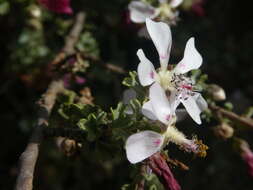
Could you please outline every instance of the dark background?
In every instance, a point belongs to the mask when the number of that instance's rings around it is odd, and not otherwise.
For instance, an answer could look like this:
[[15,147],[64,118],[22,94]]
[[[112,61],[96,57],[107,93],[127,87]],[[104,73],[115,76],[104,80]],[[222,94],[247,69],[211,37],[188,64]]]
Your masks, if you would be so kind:
[[[17,164],[20,153],[24,150],[36,118],[36,109],[35,102],[44,91],[51,77],[45,68],[54,55],[62,48],[64,36],[68,30],[63,27],[58,31],[57,19],[65,20],[71,20],[72,16],[67,16],[48,13],[44,18],[43,23],[45,31],[40,39],[44,38],[44,46],[48,48],[48,53],[39,56],[31,51],[33,46],[21,45],[18,40],[25,30],[31,28],[26,24],[30,17],[26,10],[34,1],[14,0],[10,4],[10,11],[4,15],[0,15],[0,58],[1,62],[0,77],[0,99],[1,103],[0,112],[0,189],[12,189],[17,175]],[[209,75],[209,83],[215,83],[223,87],[227,94],[227,99],[233,103],[235,112],[242,113],[248,106],[252,105],[253,87],[252,82],[253,78],[252,55],[253,34],[252,9],[249,1],[223,0],[206,0],[204,6],[205,16],[199,16],[191,11],[183,11],[179,14],[181,19],[176,26],[172,26],[173,43],[171,63],[176,63],[181,59],[186,41],[193,35],[196,41],[196,46],[202,55],[204,62],[201,70]],[[107,162],[101,161],[98,157],[95,161],[92,146],[87,146],[81,153],[73,157],[66,157],[56,149],[53,140],[48,139],[42,146],[35,174],[35,189],[61,190],[96,189],[120,189],[122,184],[132,182],[129,177],[130,165],[126,159],[113,165],[109,163],[114,157],[113,153],[107,158]],[[225,189],[236,190],[240,189],[247,190],[253,189],[252,179],[247,173],[247,167],[233,147],[231,140],[224,141],[214,137],[211,127],[217,124],[213,122],[196,127],[191,120],[179,124],[179,129],[186,130],[186,134],[196,133],[209,147],[208,154],[205,159],[193,158],[192,155],[176,152],[190,167],[190,171],[173,170],[183,189],[193,190],[200,189],[221,190]],[[72,4],[75,12],[82,10],[86,11],[88,16],[86,29],[92,33],[97,42],[102,60],[118,65],[127,70],[135,70],[138,63],[136,52],[137,48],[143,48],[150,60],[158,61],[151,41],[137,37],[137,26],[126,22],[126,9],[128,2],[124,0],[115,0],[105,1],[99,0],[85,1],[73,1]],[[110,106],[114,107],[120,99],[124,88],[120,84],[121,76],[91,65],[90,74],[84,75],[88,81],[85,85],[90,86],[96,103],[108,110]],[[239,135],[248,140],[249,144],[253,147],[253,131],[247,131]],[[36,42],[35,47],[41,46],[39,41],[32,39],[30,40]],[[33,78],[28,82],[24,80],[24,76]],[[24,60],[31,57],[31,62]]]

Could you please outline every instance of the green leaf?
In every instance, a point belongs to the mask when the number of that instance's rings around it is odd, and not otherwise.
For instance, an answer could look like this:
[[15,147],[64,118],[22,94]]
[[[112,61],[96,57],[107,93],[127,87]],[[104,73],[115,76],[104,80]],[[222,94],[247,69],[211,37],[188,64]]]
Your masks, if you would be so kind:
[[129,72],[129,77],[127,77],[123,80],[122,84],[128,87],[133,87],[139,85],[139,83],[136,78],[137,78],[137,72],[135,71],[131,71],[133,72]]
[[117,108],[115,109],[111,108],[112,118],[114,120],[115,120],[119,119],[120,115],[121,117],[124,112],[125,108],[125,107],[123,103],[121,101],[117,106]]
[[225,108],[231,111],[233,108],[233,104],[230,102],[226,102],[224,105]]

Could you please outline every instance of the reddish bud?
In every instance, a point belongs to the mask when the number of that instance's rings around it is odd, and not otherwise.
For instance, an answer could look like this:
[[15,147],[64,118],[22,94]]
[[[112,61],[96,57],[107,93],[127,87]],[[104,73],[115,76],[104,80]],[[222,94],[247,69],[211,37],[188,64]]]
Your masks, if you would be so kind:
[[196,15],[201,17],[205,16],[205,11],[203,7],[204,3],[204,1],[202,0],[197,0],[196,2],[192,4],[192,10]]
[[157,153],[148,158],[148,165],[152,170],[161,180],[167,190],[181,190],[181,188],[177,181],[174,177],[165,159],[160,153]]
[[248,144],[246,141],[243,141],[240,146],[241,150],[241,156],[243,160],[244,160],[248,167],[248,171],[250,176],[253,177],[253,153]]
[[70,0],[38,0],[39,3],[46,8],[51,11],[58,13],[68,14],[72,14],[73,13],[72,9],[70,5]]

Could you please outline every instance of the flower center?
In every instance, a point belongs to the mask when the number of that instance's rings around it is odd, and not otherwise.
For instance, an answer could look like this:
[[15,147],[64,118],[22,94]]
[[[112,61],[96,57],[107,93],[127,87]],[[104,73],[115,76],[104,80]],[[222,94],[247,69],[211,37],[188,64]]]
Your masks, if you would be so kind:
[[193,91],[193,81],[189,78],[185,77],[184,75],[180,74],[179,75],[173,74],[173,75],[172,79],[173,78],[171,82],[172,82],[174,86],[177,91],[176,97],[180,95],[179,99],[183,99],[187,100],[189,96],[193,96],[195,93]]
[[160,3],[159,10],[160,8],[160,13],[161,17],[167,18],[166,17],[170,18],[173,13],[172,14],[171,6],[166,2],[164,3]]
[[173,90],[174,88],[172,81],[172,72],[167,70],[160,70],[158,73],[158,81],[164,90]]

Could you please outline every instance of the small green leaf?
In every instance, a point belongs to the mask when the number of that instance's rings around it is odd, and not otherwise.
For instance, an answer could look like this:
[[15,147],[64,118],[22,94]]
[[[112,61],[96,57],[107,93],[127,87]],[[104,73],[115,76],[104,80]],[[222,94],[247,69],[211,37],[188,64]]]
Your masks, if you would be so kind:
[[231,111],[233,108],[233,104],[230,102],[226,102],[224,105],[225,108]]

